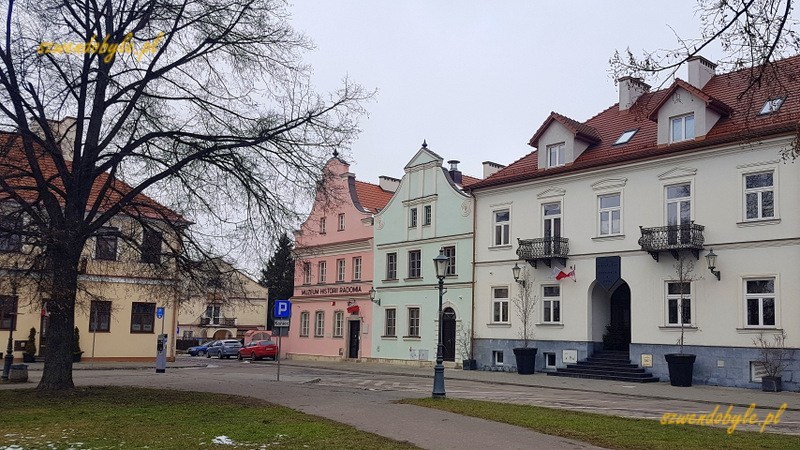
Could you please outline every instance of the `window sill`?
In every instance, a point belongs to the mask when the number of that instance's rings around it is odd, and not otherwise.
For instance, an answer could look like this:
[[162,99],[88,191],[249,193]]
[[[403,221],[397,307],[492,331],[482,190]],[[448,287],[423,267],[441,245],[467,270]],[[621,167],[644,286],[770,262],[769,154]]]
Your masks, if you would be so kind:
[[339,335],[337,336],[332,336],[333,339],[343,339],[343,335]]
[[408,278],[404,278],[403,281],[419,281],[423,280],[423,277],[406,277]]
[[381,280],[382,282],[387,283],[395,283],[399,281],[399,279],[395,278],[391,278],[393,279],[385,279]]
[[768,219],[759,219],[743,221],[741,222],[737,222],[737,226],[741,228],[742,227],[750,227],[755,226],[770,225],[779,224],[782,220],[779,218],[772,218]]
[[778,333],[784,330],[781,328],[774,326],[768,326],[758,327],[752,326],[754,327],[738,328],[736,329],[737,333],[742,334],[755,334],[765,332],[771,332]]
[[591,238],[593,241],[598,242],[607,241],[624,240],[626,235],[622,234],[616,234],[614,235],[604,235],[598,236]]
[[[662,325],[664,326],[659,326],[659,329],[663,331],[676,332],[680,332],[681,330],[681,326],[679,325]],[[689,331],[694,332],[699,330],[698,326],[693,326],[687,325],[683,327],[684,332],[685,331]]]
[[403,340],[421,341],[421,337],[419,336],[403,336]]
[[324,335],[320,336],[322,335],[315,335],[314,338],[316,339],[320,339],[324,338]]
[[456,274],[452,274],[454,275],[447,275],[446,274],[445,279],[458,279],[458,275]]
[[338,284],[342,284],[347,282],[344,280],[338,280],[334,283]]
[[563,328],[564,324],[561,322],[539,322],[541,323],[536,323],[535,326],[549,327],[552,328]]
[[397,336],[395,335],[384,335],[386,336],[381,336],[381,339],[392,340],[397,340]]
[[501,322],[495,322],[491,323],[487,323],[486,326],[492,328],[509,328],[511,327],[511,323]]
[[310,336],[306,335],[301,335],[303,334],[299,335],[299,337],[303,338],[307,338]]
[[508,244],[504,244],[506,245],[498,245],[490,246],[487,248],[491,251],[505,250],[512,249],[514,245]]

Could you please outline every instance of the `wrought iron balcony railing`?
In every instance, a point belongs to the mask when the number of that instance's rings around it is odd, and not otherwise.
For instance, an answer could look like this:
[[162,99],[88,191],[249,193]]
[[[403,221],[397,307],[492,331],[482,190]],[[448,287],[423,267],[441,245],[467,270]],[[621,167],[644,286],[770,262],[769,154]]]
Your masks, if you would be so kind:
[[236,326],[236,318],[218,318],[200,317],[200,326]]
[[641,236],[638,242],[642,249],[648,252],[656,261],[660,260],[658,256],[660,252],[670,252],[675,259],[679,259],[679,251],[689,251],[699,260],[699,252],[703,249],[704,239],[703,232],[704,226],[692,223],[690,224],[645,228],[640,226]]
[[547,238],[523,239],[518,239],[518,245],[517,254],[519,258],[527,261],[535,268],[538,261],[542,261],[549,267],[551,267],[551,261],[554,259],[561,263],[565,267],[569,252],[568,238],[558,237]]

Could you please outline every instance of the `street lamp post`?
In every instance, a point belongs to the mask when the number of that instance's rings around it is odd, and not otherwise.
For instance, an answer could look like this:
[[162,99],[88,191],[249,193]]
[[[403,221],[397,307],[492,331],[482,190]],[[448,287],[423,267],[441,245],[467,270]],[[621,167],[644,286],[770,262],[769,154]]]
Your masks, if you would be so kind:
[[[12,311],[6,314],[10,321],[9,334],[6,354],[4,358],[4,363],[2,375],[2,380],[8,380],[14,357],[13,354],[13,334],[16,324],[16,311]],[[12,288],[12,298],[15,303],[17,299],[17,282],[16,277],[17,265],[15,262],[11,280]]]
[[449,258],[441,252],[437,257],[433,258],[436,270],[436,276],[438,280],[439,301],[438,308],[438,343],[437,348],[436,363],[434,371],[434,381],[432,395],[433,398],[445,398],[446,394],[445,389],[444,377],[443,354],[442,307],[444,291],[444,281],[447,265]]

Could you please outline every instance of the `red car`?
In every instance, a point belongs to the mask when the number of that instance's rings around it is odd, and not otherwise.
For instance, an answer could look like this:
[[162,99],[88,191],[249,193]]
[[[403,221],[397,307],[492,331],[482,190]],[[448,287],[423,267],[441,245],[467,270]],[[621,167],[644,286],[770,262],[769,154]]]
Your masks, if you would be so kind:
[[258,341],[254,341],[239,349],[238,358],[240,361],[244,358],[252,358],[253,361],[261,359],[266,357],[275,360],[278,353],[278,346],[272,340],[262,340]]

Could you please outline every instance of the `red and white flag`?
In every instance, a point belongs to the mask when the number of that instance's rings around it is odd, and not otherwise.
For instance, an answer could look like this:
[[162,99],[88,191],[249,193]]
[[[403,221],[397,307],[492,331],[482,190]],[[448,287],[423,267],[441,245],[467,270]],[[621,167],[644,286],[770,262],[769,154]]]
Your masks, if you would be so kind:
[[565,272],[565,270],[559,270],[559,272],[555,277],[556,280],[559,281],[565,278],[571,278],[576,282],[575,268],[576,267],[572,266],[570,268],[570,272]]

